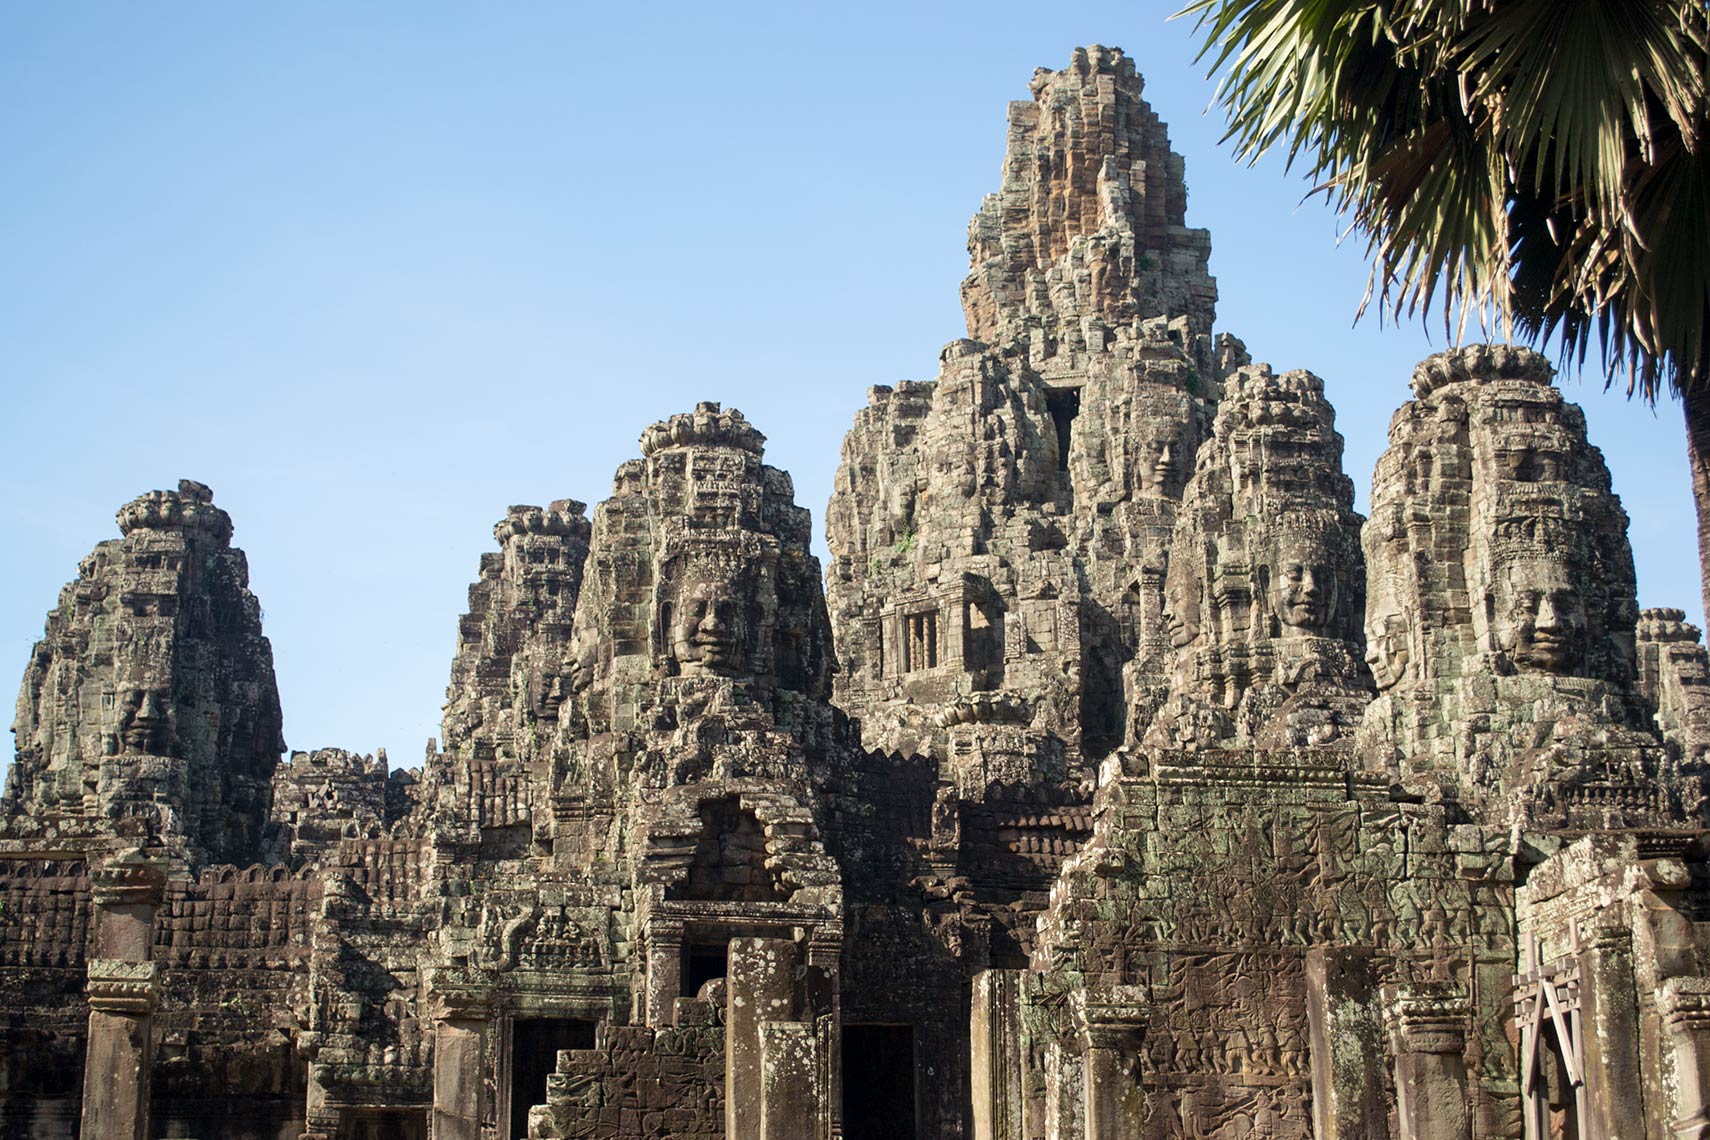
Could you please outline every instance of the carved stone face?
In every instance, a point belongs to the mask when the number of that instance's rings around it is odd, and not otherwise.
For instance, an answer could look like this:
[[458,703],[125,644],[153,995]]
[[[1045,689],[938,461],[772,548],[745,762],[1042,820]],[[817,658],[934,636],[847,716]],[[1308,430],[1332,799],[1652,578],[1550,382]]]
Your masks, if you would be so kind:
[[1147,495],[1172,497],[1181,489],[1184,476],[1183,449],[1180,440],[1173,437],[1147,440],[1141,451],[1139,473],[1141,490]]
[[119,737],[126,751],[150,754],[165,754],[169,730],[168,699],[165,693],[154,689],[144,688],[130,690],[121,694],[119,701],[120,720]]
[[1582,597],[1567,568],[1559,563],[1517,561],[1505,566],[1496,579],[1491,635],[1494,648],[1507,655],[1516,668],[1525,671],[1568,673],[1583,660],[1587,624]]
[[678,593],[671,616],[669,633],[671,650],[683,676],[710,675],[736,675],[749,671],[749,633],[745,607],[728,582],[701,581],[689,584]]
[[1338,587],[1330,554],[1318,542],[1306,536],[1285,536],[1279,547],[1273,570],[1273,608],[1285,626],[1312,632],[1323,631],[1334,620],[1338,598]]
[[1410,663],[1409,624],[1405,615],[1394,608],[1379,609],[1375,607],[1368,615],[1366,629],[1367,648],[1365,658],[1379,691],[1385,691],[1395,686],[1405,677]]
[[595,675],[599,646],[597,637],[579,625],[572,633],[571,656],[568,671],[569,691],[579,695],[592,684]]
[[1166,621],[1172,647],[1180,649],[1195,642],[1200,636],[1201,611],[1198,581],[1172,561],[1166,580]]

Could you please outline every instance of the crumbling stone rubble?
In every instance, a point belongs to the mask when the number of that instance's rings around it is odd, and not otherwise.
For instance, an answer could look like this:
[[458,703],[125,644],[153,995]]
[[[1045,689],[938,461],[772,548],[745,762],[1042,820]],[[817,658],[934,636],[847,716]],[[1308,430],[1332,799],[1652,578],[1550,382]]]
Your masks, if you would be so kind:
[[1321,380],[1259,363],[1215,324],[1208,235],[1186,227],[1184,170],[1122,53],[1093,46],[1012,106],[1002,184],[970,226],[965,338],[950,342],[935,379],[872,389],[847,438],[826,523],[832,560],[823,577],[788,475],[764,463],[764,436],[739,412],[711,402],[652,424],[591,517],[572,499],[505,512],[460,620],[441,733],[416,770],[332,747],[284,754],[270,654],[229,518],[197,482],[134,499],[64,592],[24,673],[0,832],[0,1137],[472,1140],[704,1137],[734,1140],[1523,1139],[1710,1136],[1709,655],[1680,610],[1639,610],[1625,518],[1601,458],[1541,356],[1505,345],[1462,346],[1420,364],[1361,519]]

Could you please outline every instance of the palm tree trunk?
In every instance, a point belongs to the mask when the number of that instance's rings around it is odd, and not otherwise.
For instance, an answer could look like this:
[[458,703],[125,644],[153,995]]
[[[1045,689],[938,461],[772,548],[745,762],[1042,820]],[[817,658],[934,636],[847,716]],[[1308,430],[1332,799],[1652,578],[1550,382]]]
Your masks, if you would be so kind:
[[1681,393],[1685,418],[1688,453],[1696,515],[1702,591],[1706,620],[1710,622],[1710,386],[1689,386]]

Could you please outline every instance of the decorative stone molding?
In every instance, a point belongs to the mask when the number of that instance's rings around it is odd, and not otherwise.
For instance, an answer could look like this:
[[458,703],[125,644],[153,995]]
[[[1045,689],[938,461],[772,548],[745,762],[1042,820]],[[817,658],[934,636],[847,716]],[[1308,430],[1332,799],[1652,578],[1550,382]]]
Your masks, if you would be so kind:
[[1392,1046],[1397,1053],[1460,1053],[1464,1048],[1467,1022],[1470,1015],[1470,1006],[1465,990],[1452,984],[1430,983],[1404,983],[1382,987],[1382,1001],[1386,1012]]
[[86,991],[91,1009],[99,1012],[135,1016],[151,1015],[158,1006],[158,964],[154,962],[131,962],[113,959],[97,958],[88,961]]
[[651,457],[657,452],[671,447],[690,446],[729,447],[749,452],[757,456],[763,453],[765,436],[752,426],[739,410],[733,408],[726,412],[718,402],[700,402],[693,413],[675,415],[648,428],[642,435],[641,448],[644,456]]

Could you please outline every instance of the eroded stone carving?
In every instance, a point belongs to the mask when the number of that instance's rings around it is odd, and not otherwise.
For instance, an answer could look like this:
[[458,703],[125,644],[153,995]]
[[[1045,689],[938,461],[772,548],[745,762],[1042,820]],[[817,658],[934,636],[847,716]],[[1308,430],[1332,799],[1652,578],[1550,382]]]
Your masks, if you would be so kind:
[[281,751],[281,721],[270,647],[261,632],[259,603],[248,590],[245,555],[229,546],[232,524],[206,486],[185,479],[175,491],[154,491],[133,500],[117,512],[122,538],[104,542],[81,564],[78,580],[66,588],[26,671],[14,726],[19,752],[7,784],[5,814],[15,821],[57,819],[73,830],[102,819],[124,820],[161,838],[189,843],[198,858],[244,861],[258,856],[268,807],[268,782]]
[[1369,694],[1358,628],[1366,577],[1356,542],[1360,518],[1352,510],[1352,484],[1340,471],[1341,444],[1319,379],[1306,372],[1276,373],[1260,365],[1233,373],[1178,515],[1164,593],[1176,656],[1169,701],[1144,737],[1148,746],[1198,748],[1219,745],[1322,745],[1351,738]]
[[1373,668],[1384,693],[1366,714],[1363,746],[1370,762],[1420,786],[1434,785],[1496,822],[1527,818],[1549,827],[1576,820],[1595,827],[1671,816],[1700,802],[1693,777],[1678,782],[1634,695],[1634,579],[1624,517],[1601,458],[1585,440],[1583,416],[1552,385],[1552,368],[1536,352],[1504,346],[1476,346],[1432,356],[1413,374],[1415,400],[1396,414],[1389,449],[1379,461],[1365,543],[1376,602],[1365,619]]

